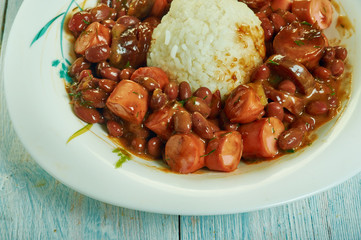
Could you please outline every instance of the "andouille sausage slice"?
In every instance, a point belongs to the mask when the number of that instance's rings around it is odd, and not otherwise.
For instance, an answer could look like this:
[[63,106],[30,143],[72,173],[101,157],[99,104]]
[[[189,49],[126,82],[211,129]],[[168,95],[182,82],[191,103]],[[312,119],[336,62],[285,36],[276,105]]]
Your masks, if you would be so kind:
[[260,99],[254,89],[248,86],[244,85],[240,85],[235,89],[231,92],[230,96],[226,99],[224,111],[226,115],[232,123],[248,123],[253,121],[261,117],[264,107]]
[[243,157],[248,158],[254,157],[271,158],[278,154],[277,140],[279,136],[285,129],[283,123],[279,119],[272,117],[267,118],[263,118],[254,122],[244,125],[239,128],[239,132],[242,134],[243,144]]
[[207,145],[206,150],[205,163],[206,167],[212,170],[228,172],[235,170],[240,162],[242,156],[243,148],[242,136],[239,132],[235,131],[220,131],[215,133],[215,138],[210,140]]
[[291,0],[272,0],[271,4],[271,8],[274,10],[279,10],[277,9],[285,10],[286,10],[286,11],[291,9]]
[[85,51],[89,48],[96,45],[105,44],[109,45],[111,40],[111,38],[110,29],[101,24],[97,22],[93,22],[86,28],[76,40],[74,45],[74,49],[77,54],[79,54],[84,55]]
[[122,80],[116,87],[107,100],[106,105],[113,113],[125,120],[139,124],[143,121],[145,115],[148,109],[148,93],[146,89],[142,86],[134,81],[128,80]]
[[149,77],[157,81],[160,86],[161,89],[165,89],[164,88],[169,82],[169,80],[167,74],[161,69],[157,67],[140,67],[142,68],[138,68],[133,74],[132,73],[131,80],[133,80],[138,77]]
[[313,91],[315,87],[315,80],[313,76],[307,69],[305,66],[295,60],[292,60],[291,58],[280,55],[271,55],[267,61],[270,68],[274,70],[277,74],[291,79],[302,94],[310,95]]
[[317,23],[320,29],[325,29],[329,27],[331,25],[333,12],[332,5],[330,0],[294,0],[292,6],[292,11],[301,21],[305,21],[311,24]]
[[164,161],[168,164],[172,171],[178,172],[183,174],[190,173],[194,172],[204,166],[205,144],[203,140],[196,135],[192,134],[176,134],[171,137],[167,142],[165,148],[165,154]]
[[285,27],[276,35],[274,39],[273,44],[274,53],[282,55],[301,63],[307,67],[308,69],[312,69],[318,66],[319,61],[322,57],[324,48],[326,46],[326,42],[325,38],[320,30],[313,27],[305,23],[293,22],[293,23]]
[[177,102],[173,102],[169,104],[168,104],[162,108],[154,112],[150,115],[149,116],[145,122],[145,126],[157,134],[160,138],[164,140],[168,140],[172,135],[174,128],[173,129],[174,124],[172,123],[174,114],[178,111],[185,111],[185,109]]

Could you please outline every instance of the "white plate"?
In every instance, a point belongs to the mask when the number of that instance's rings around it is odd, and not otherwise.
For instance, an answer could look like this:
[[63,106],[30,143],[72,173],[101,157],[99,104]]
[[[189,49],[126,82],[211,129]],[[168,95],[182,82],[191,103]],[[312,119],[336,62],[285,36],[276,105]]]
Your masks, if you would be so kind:
[[[81,193],[104,202],[128,208],[161,213],[199,215],[233,213],[249,211],[277,205],[311,195],[346,180],[361,170],[361,159],[359,151],[361,144],[361,121],[360,100],[361,80],[360,72],[361,52],[356,42],[360,42],[360,34],[361,18],[356,18],[361,10],[361,1],[346,0],[341,1],[356,29],[356,33],[348,41],[349,59],[354,66],[352,94],[347,107],[340,118],[327,125],[319,131],[319,139],[303,152],[287,156],[282,159],[251,166],[241,165],[237,171],[229,174],[212,172],[189,175],[181,175],[159,170],[157,163],[139,159],[125,163],[121,169],[115,169],[114,165],[117,160],[117,155],[111,151],[116,147],[107,138],[105,132],[99,127],[95,126],[92,130],[78,137],[66,144],[67,139],[85,124],[76,118],[71,110],[63,81],[59,76],[63,60],[61,48],[61,38],[65,58],[69,59],[70,45],[66,35],[61,35],[62,14],[49,25],[46,24],[56,16],[77,6],[70,0],[60,0],[56,1],[40,0],[36,1],[25,0],[14,23],[7,46],[5,62],[5,88],[8,107],[15,129],[27,149],[41,167],[61,182]],[[45,26],[50,26],[41,33],[38,40],[31,44],[36,34]],[[94,1],[88,1],[88,6],[94,6]],[[55,60],[61,60],[58,66]]]

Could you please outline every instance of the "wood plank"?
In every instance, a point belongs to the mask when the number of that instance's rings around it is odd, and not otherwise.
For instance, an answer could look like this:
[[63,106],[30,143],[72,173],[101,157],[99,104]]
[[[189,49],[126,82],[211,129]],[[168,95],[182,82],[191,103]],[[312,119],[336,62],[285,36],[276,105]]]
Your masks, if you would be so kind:
[[[12,126],[6,106],[4,96],[3,75],[0,74],[0,174],[0,239],[178,239],[178,216],[173,216],[148,213],[121,208],[102,203],[80,194],[72,190],[58,182],[38,166],[21,144]],[[3,47],[6,42],[11,25],[22,0],[9,0],[6,15]],[[1,56],[0,66],[3,66],[3,56]]]
[[181,217],[181,224],[180,228],[182,240],[195,239],[255,239],[259,240],[278,239],[360,239],[361,235],[361,190],[360,186],[361,182],[361,173],[355,177],[340,185],[328,191],[306,199],[278,207],[249,213],[218,216],[190,217]]

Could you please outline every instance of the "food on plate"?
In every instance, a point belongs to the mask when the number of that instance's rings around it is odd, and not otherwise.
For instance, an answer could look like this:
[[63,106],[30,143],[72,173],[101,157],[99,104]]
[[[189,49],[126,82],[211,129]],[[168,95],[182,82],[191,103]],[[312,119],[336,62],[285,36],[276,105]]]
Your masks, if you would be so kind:
[[201,0],[197,1],[177,0],[130,0],[122,1],[102,0],[94,8],[75,13],[68,22],[68,28],[75,37],[74,51],[77,57],[69,68],[69,74],[75,82],[67,87],[75,115],[85,122],[103,124],[112,138],[121,140],[127,150],[137,154],[163,160],[172,171],[184,174],[194,172],[202,168],[225,172],[235,171],[241,161],[268,160],[299,150],[312,142],[310,136],[316,129],[336,116],[340,110],[342,100],[346,97],[341,87],[351,80],[345,72],[348,51],[342,46],[331,46],[323,30],[332,27],[333,8],[329,0]]

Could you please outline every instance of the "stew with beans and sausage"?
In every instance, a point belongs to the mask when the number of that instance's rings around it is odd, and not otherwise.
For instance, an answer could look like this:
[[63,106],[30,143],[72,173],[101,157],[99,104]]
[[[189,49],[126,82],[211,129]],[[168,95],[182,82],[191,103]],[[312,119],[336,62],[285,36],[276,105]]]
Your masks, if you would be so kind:
[[347,58],[347,49],[341,46],[330,46],[323,30],[329,27],[332,21],[332,6],[329,0],[240,0],[253,10],[261,21],[267,49],[267,56],[263,64],[252,72],[251,83],[239,86],[223,98],[219,91],[212,92],[205,86],[192,92],[190,84],[185,81],[179,83],[171,81],[161,68],[146,66],[146,58],[150,45],[153,31],[167,12],[171,4],[171,0],[101,0],[97,6],[74,14],[68,22],[68,28],[76,39],[74,48],[77,58],[69,68],[69,74],[75,82],[67,87],[74,112],[80,119],[88,123],[104,124],[111,137],[122,139],[127,149],[136,154],[144,154],[156,159],[162,158],[174,172],[191,173],[205,167],[211,170],[228,172],[235,170],[242,159],[246,161],[254,159],[273,159],[289,152],[293,152],[311,143],[308,137],[317,128],[334,117],[338,113],[342,96],[340,86],[345,78],[345,62]]

